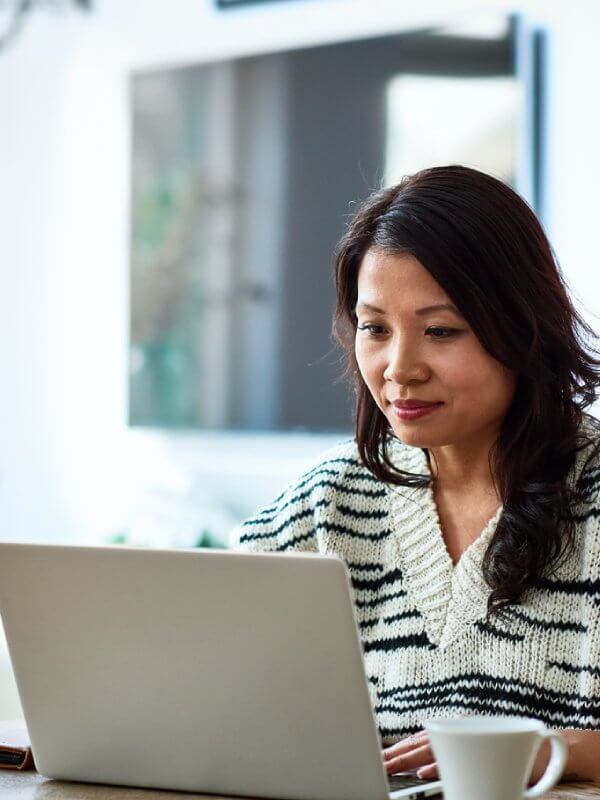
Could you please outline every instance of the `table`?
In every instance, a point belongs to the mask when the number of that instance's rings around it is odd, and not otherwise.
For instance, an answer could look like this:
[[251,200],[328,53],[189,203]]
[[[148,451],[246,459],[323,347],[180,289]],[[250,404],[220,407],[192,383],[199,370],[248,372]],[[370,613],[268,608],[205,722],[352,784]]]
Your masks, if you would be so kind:
[[[20,772],[0,771],[0,799],[5,800],[184,800],[197,800],[202,797],[211,800],[219,800],[219,796],[120,787],[59,781],[46,779],[34,771]],[[544,796],[545,800],[586,800],[591,797],[600,800],[600,784],[580,783],[563,783]]]

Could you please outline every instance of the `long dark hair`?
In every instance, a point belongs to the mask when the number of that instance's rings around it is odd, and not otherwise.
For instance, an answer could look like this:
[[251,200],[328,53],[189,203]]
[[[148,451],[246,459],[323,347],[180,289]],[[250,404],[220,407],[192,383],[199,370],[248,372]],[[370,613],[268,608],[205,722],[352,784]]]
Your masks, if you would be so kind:
[[432,478],[403,472],[395,467],[389,455],[389,443],[393,435],[386,417],[378,408],[360,374],[354,353],[358,272],[364,255],[372,247],[391,253],[410,253],[425,267],[459,309],[484,348],[517,376],[515,395],[490,456],[490,466],[504,509],[484,558],[483,573],[490,590],[488,613],[500,612],[569,552],[574,538],[573,506],[576,499],[568,478],[578,452],[593,441],[582,433],[583,410],[594,402],[600,382],[600,364],[593,331],[579,315],[569,297],[562,274],[541,225],[527,203],[501,181],[478,171],[460,166],[430,168],[403,179],[401,184],[375,192],[359,208],[335,251],[335,273],[337,300],[333,329],[335,337],[347,352],[347,374],[354,379],[356,398],[356,434],[359,452],[367,468],[383,481],[406,486],[426,486]]

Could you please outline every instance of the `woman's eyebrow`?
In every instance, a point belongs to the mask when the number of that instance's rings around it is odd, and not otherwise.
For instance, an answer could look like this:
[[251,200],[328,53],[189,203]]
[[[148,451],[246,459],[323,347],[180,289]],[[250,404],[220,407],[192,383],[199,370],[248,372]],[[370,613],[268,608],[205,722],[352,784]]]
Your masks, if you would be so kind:
[[[458,316],[462,317],[462,315],[455,305],[448,303],[440,303],[421,308],[416,310],[414,314],[423,315],[438,311],[448,311]],[[356,306],[356,310],[363,309],[371,311],[375,313],[385,314],[384,310],[367,302],[359,301]]]
[[360,309],[364,309],[369,310],[373,312],[381,314],[385,314],[385,311],[369,303],[363,301],[359,301],[356,305],[356,310]]
[[438,311],[449,311],[454,314],[458,316],[462,317],[462,315],[458,309],[453,304],[449,303],[441,303],[421,308],[415,311],[416,315],[422,315]]

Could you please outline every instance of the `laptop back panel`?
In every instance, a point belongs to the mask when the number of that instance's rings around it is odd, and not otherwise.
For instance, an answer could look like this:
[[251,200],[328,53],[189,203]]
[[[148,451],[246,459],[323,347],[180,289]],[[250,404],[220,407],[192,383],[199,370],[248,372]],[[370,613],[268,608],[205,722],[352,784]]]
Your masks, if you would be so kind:
[[55,778],[237,795],[318,800],[384,800],[387,788],[344,565],[336,559],[310,555],[254,555],[212,551],[167,551],[0,543],[0,606],[17,683],[39,772]]

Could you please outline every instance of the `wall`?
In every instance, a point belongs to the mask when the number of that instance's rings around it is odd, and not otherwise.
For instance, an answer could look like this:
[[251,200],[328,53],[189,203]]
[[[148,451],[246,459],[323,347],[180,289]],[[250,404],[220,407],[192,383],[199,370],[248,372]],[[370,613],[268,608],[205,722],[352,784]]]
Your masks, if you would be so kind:
[[[4,222],[0,244],[0,335],[4,381],[0,419],[0,528],[2,539],[95,540],[123,525],[148,484],[166,484],[176,498],[200,483],[207,496],[214,490],[239,509],[265,502],[331,440],[275,437],[236,439],[132,432],[126,429],[126,379],[128,208],[128,76],[132,68],[189,63],[219,55],[257,52],[419,26],[485,7],[488,3],[442,2],[399,3],[395,0],[333,0],[271,4],[219,14],[207,0],[144,1],[96,0],[94,14],[35,15],[14,46],[0,55],[0,218]],[[549,135],[548,227],[562,265],[577,294],[591,304],[598,295],[597,188],[600,184],[600,105],[597,101],[599,4],[593,0],[553,4],[523,0],[520,7],[551,26],[553,35]],[[0,674],[0,717],[18,712],[12,688],[4,698]],[[493,7],[511,9],[514,5],[497,1]]]

